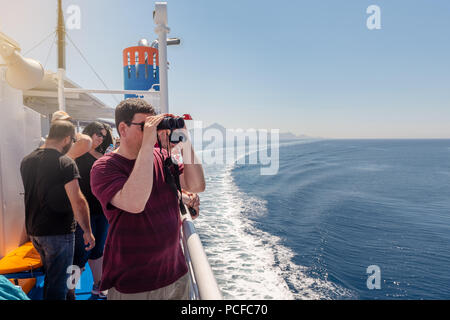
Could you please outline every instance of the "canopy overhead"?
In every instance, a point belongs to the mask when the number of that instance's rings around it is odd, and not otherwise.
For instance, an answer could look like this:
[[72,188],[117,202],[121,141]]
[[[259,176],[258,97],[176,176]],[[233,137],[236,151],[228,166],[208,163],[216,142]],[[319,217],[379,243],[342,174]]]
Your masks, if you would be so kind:
[[[108,106],[91,94],[87,93],[65,93],[65,111],[76,121],[89,122],[101,119],[109,119],[114,123],[114,115],[115,109]],[[58,74],[50,71],[46,71],[44,78],[38,86],[30,90],[23,92],[24,101],[24,105],[43,115],[48,116],[59,110],[58,97]],[[64,83],[64,88],[82,88],[65,76]]]

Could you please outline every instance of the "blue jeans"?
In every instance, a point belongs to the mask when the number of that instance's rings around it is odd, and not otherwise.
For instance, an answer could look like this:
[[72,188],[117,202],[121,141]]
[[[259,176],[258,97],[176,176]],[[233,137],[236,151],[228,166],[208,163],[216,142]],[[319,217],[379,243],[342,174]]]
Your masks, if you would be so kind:
[[65,300],[68,290],[67,281],[70,275],[67,272],[68,267],[72,265],[73,261],[75,237],[73,233],[71,234],[52,236],[29,236],[34,246],[40,255],[45,273],[44,290],[44,300]]

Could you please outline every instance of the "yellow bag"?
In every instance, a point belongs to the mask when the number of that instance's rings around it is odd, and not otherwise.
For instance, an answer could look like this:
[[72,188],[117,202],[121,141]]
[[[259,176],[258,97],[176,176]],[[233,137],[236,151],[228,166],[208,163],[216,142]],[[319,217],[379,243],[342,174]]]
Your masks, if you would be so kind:
[[23,245],[17,248],[9,253],[4,257],[0,261],[0,274],[4,274],[16,273],[33,270],[42,267],[41,259],[39,254],[36,250],[31,242],[28,242]]

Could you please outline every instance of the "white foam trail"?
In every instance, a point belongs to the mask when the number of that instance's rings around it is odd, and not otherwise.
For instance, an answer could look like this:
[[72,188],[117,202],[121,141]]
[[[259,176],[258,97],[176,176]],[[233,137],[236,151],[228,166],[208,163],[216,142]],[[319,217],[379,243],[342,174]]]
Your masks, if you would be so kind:
[[257,215],[267,216],[270,224],[270,215],[268,215],[265,202],[257,198],[248,196],[239,190],[233,181],[231,174],[233,166],[215,166],[206,168],[207,184],[207,191],[201,195],[201,218],[197,219],[195,223],[212,268],[225,299],[279,299],[283,300],[296,299],[326,299],[347,296],[348,292],[327,281],[310,277],[306,274],[307,268],[296,265],[291,261],[295,254],[281,244],[281,239],[255,228],[251,220],[242,213],[250,211]]
[[207,192],[201,196],[201,213],[203,217],[196,220],[196,225],[215,275],[225,299],[292,299],[293,296],[281,275],[271,266],[275,264],[273,252],[265,249],[268,239],[264,237],[257,238],[248,233],[252,227],[246,218],[241,215],[241,211],[248,205],[255,206],[263,210],[264,205],[257,202],[243,202],[240,194],[236,189],[232,181],[230,172],[231,168],[221,170],[215,175],[207,174]]

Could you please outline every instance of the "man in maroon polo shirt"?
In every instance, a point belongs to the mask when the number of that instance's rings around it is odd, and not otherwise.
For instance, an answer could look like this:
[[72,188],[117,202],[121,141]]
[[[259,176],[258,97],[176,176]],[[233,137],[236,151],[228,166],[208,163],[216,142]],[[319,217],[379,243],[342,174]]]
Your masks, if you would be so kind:
[[[109,229],[104,251],[103,272],[100,290],[108,290],[108,300],[125,299],[189,299],[189,283],[187,267],[180,243],[180,232],[181,222],[179,214],[179,201],[170,184],[165,181],[163,164],[168,155],[165,149],[173,147],[168,138],[169,130],[157,130],[158,125],[166,115],[155,115],[154,109],[142,99],[127,99],[117,106],[115,115],[116,125],[121,141],[120,147],[114,152],[108,154],[96,161],[91,171],[91,185],[93,193],[100,201],[109,223]],[[180,166],[180,184],[184,190],[194,193],[204,192],[205,186],[203,168],[197,159],[189,141],[188,157],[195,160]],[[163,148],[154,148],[157,141],[158,136]]]

